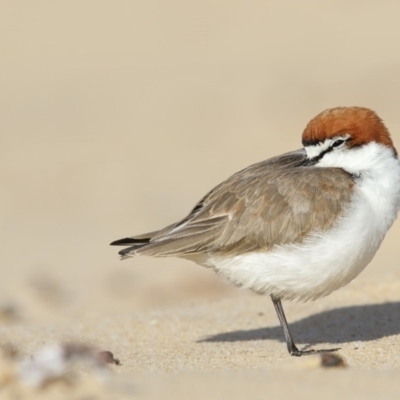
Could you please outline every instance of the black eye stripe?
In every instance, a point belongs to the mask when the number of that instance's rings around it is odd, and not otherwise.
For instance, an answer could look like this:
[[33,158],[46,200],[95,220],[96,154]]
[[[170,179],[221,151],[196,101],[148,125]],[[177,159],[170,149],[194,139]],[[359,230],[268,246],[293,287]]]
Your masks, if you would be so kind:
[[321,160],[325,154],[329,153],[329,152],[333,151],[334,148],[330,146],[331,147],[329,147],[325,150],[320,153],[320,154],[316,156],[309,160],[315,163]]
[[345,144],[345,140],[341,139],[339,139],[337,140],[331,144],[331,147],[334,148],[339,146],[343,144],[344,142]]
[[[302,141],[303,147],[305,147],[321,145],[324,141],[314,139],[312,140],[304,140]],[[330,146],[332,147],[336,147],[345,142],[346,142],[351,139],[349,138],[346,138],[342,139],[338,139],[333,142]]]
[[313,163],[316,163],[322,159],[326,154],[332,151],[337,147],[341,145],[347,141],[349,139],[337,139],[337,140],[330,144],[330,146],[325,150],[324,150],[319,154],[311,159],[309,160]]

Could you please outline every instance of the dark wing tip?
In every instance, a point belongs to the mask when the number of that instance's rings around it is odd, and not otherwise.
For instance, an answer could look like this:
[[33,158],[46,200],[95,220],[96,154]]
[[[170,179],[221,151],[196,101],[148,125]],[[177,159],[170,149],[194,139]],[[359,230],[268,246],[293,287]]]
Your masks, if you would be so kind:
[[129,245],[144,244],[148,243],[150,239],[141,239],[129,238],[125,238],[123,239],[117,240],[110,243],[111,246],[124,246]]

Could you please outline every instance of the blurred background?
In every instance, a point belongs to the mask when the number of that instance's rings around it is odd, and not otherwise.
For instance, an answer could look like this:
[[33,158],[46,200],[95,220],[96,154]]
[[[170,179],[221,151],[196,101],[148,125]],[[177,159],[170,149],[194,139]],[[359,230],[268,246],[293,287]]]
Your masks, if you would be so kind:
[[[104,314],[122,310],[131,311],[199,303],[230,297],[253,296],[225,285],[212,272],[183,260],[138,258],[120,262],[115,248],[108,247],[110,242],[123,237],[160,228],[184,216],[207,191],[231,174],[250,164],[301,147],[300,136],[308,120],[327,107],[355,105],[369,107],[377,111],[392,133],[395,143],[400,147],[400,52],[399,3],[395,1],[339,0],[333,2],[284,0],[258,1],[221,0],[185,1],[181,0],[113,1],[20,1],[0,3],[0,184],[1,262],[0,301],[4,310],[19,309],[33,323],[91,313]],[[396,223],[372,264],[360,278],[360,288],[377,280],[384,282],[400,277],[397,266],[400,225]]]

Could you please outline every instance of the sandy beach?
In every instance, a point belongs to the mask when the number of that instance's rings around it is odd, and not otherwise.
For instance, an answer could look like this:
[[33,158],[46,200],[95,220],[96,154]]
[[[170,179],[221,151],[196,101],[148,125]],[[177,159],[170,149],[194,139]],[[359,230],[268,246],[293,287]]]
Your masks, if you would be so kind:
[[[400,315],[399,220],[395,223],[372,262],[355,281],[324,299],[306,303],[283,303],[295,339],[301,348],[339,348],[340,366],[324,366],[320,355],[299,358],[289,357],[271,299],[231,287],[211,271],[184,260],[137,258],[119,262],[116,249],[108,246],[112,240],[160,228],[183,217],[210,188],[247,165],[301,147],[300,136],[308,120],[324,109],[341,105],[358,105],[374,109],[387,124],[396,146],[400,149],[400,65],[398,16],[400,5],[392,1],[323,3],[315,0],[267,2],[215,1],[191,2],[150,0],[146,2],[10,2],[0,6],[1,47],[3,51],[0,98],[1,265],[0,296],[0,399],[126,399],[177,399],[308,398],[397,399],[400,389]],[[107,360],[97,358],[101,352],[110,352]]]

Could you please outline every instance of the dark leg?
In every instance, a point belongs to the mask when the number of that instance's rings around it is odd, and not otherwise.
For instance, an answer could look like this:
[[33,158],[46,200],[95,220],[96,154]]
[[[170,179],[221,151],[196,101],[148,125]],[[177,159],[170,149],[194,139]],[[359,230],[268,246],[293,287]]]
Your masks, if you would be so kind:
[[334,349],[324,350],[304,350],[302,351],[297,348],[292,338],[289,328],[280,299],[274,298],[272,295],[271,297],[280,322],[285,338],[289,354],[293,356],[299,356],[312,354],[324,352],[330,352],[334,351],[339,350],[338,348]]

